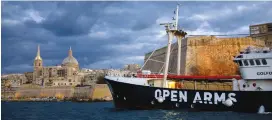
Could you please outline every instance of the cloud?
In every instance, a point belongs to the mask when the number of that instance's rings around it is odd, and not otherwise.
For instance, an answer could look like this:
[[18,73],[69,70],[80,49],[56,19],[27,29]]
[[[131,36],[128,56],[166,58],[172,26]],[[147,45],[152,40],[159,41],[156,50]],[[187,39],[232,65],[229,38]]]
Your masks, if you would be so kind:
[[120,56],[122,57],[118,57],[108,58],[104,60],[99,61],[88,65],[84,67],[86,67],[96,69],[102,69],[100,68],[106,69],[113,68],[117,69],[122,67],[126,64],[131,64],[135,63],[139,64],[143,64],[143,62],[144,56],[126,56],[128,57]]
[[[34,67],[28,64],[20,64],[18,65],[13,65],[6,67],[5,66],[2,70],[10,72],[12,72],[17,71],[14,73],[22,73],[31,71],[33,68]],[[19,68],[21,69],[18,69]]]
[[[5,2],[2,3],[2,21],[1,25],[2,33],[1,39],[2,45],[2,73],[14,73],[27,71],[31,71],[38,44],[41,46],[41,55],[44,61],[44,65],[48,66],[60,64],[67,55],[70,45],[72,48],[74,57],[78,60],[81,68],[87,67],[90,68],[109,68],[111,66],[115,68],[120,68],[129,63],[138,63],[142,64],[144,60],[144,54],[166,45],[167,38],[164,26],[158,25],[161,23],[172,22],[173,12],[176,6],[176,2],[103,2],[63,2]],[[248,26],[252,24],[257,24],[271,21],[272,2],[182,2],[179,13],[180,15],[179,19],[180,27],[190,34],[223,34],[248,33]]]

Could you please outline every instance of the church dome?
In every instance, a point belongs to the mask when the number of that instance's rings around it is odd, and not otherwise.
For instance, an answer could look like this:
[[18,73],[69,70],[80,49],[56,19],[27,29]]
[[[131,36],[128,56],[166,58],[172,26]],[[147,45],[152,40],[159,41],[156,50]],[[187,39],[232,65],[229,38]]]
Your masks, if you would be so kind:
[[78,65],[78,61],[76,60],[77,59],[72,56],[72,53],[71,46],[69,52],[68,57],[65,58],[62,63],[64,65]]
[[62,63],[62,64],[66,65],[64,64],[74,64],[78,65],[78,61],[72,56],[71,57],[69,56],[65,58]]

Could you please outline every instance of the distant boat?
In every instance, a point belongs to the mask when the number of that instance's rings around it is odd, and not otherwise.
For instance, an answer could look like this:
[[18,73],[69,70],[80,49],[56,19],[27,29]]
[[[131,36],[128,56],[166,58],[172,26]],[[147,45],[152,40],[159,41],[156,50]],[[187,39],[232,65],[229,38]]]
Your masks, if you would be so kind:
[[[174,29],[171,29],[172,23],[162,24],[165,25],[169,37],[164,69],[165,67],[164,74],[153,74],[145,70],[138,72],[137,78],[123,77],[105,76],[105,79],[111,91],[114,102],[115,108],[138,109],[182,109],[212,111],[226,111],[249,112],[272,112],[272,50],[268,48],[259,49],[259,50],[249,47],[234,58],[234,62],[238,64],[241,76],[187,76],[167,74],[169,61],[171,40],[174,35],[180,37],[185,37],[186,32],[177,29],[178,22],[175,18]],[[200,90],[183,88],[182,80],[196,81],[200,80],[221,81],[230,81],[232,89],[226,90],[212,90],[206,89]],[[173,87],[168,86],[172,81],[176,85]],[[176,18],[178,18],[178,6],[176,12]],[[178,47],[178,54],[182,50]],[[180,55],[177,55],[179,60],[180,62]],[[178,68],[179,70],[180,63],[178,63]],[[179,40],[177,44],[180,44]]]

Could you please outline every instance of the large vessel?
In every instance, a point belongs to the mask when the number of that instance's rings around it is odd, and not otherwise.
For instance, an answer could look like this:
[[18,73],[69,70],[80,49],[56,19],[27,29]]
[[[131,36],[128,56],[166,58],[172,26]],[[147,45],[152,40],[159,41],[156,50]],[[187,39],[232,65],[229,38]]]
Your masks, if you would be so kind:
[[[178,20],[176,19],[174,24],[170,23],[160,24],[165,26],[168,36],[168,41],[163,74],[152,74],[148,71],[140,71],[136,77],[127,77],[105,76],[105,79],[111,91],[114,102],[115,108],[140,109],[185,109],[196,110],[219,111],[255,112],[259,112],[263,113],[272,111],[272,50],[268,48],[264,48],[260,49],[249,47],[238,55],[234,57],[234,62],[238,64],[241,76],[185,76],[179,75],[180,71],[179,65],[180,67],[181,40],[185,37],[187,33],[178,29]],[[185,84],[179,84],[180,86],[170,87],[168,83],[172,81],[176,81],[176,83],[184,83],[185,78],[187,81],[193,80],[195,83],[197,80],[214,81],[222,81],[228,83],[230,83],[231,89],[223,89],[219,90],[209,89],[188,89],[180,87]],[[172,38],[175,36],[177,37],[178,46],[177,75],[168,74],[168,69]],[[178,19],[178,6],[175,14]]]

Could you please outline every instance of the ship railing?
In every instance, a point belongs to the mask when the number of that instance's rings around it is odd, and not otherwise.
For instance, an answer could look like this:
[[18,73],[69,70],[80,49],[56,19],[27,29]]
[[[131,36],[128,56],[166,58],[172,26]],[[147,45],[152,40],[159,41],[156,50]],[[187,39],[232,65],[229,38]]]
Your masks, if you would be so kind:
[[[180,80],[186,80],[184,79],[189,80],[233,80],[233,79],[237,80],[242,79],[241,76],[197,76],[193,75],[187,76],[189,75],[185,76],[187,75],[180,75],[168,74],[167,78],[169,79]],[[139,78],[163,78],[163,74],[159,73],[144,74],[138,73],[137,76]]]

